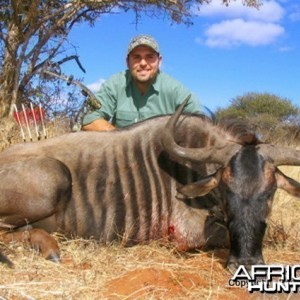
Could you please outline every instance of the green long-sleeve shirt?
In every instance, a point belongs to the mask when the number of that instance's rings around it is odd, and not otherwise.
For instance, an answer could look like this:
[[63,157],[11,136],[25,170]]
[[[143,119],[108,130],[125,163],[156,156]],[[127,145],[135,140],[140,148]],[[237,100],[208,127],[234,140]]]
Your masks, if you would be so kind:
[[[150,87],[146,94],[142,95],[136,87],[128,70],[116,74],[103,83],[100,90],[96,95],[102,105],[100,109],[92,111],[86,115],[83,120],[83,126],[101,118],[108,120],[112,119],[112,124],[118,127],[123,127],[154,116],[174,113],[177,108],[186,98],[191,93],[178,81],[166,74],[160,71],[155,81]],[[193,94],[184,110],[187,112],[200,112],[199,100]]]

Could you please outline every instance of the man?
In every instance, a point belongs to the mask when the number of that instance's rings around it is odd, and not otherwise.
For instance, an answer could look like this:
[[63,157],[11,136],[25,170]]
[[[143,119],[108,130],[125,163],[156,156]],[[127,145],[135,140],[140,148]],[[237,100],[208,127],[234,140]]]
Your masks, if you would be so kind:
[[[84,117],[82,130],[91,130],[96,131],[111,130],[117,127],[123,127],[154,116],[174,113],[176,109],[185,99],[190,93],[181,83],[159,70],[162,59],[160,53],[158,44],[153,37],[146,35],[140,35],[132,39],[128,47],[127,56],[127,62],[128,70],[122,72],[114,75],[105,82],[96,96],[101,104],[101,108],[89,113]],[[200,112],[199,103],[195,96],[192,95],[184,111],[193,112]]]

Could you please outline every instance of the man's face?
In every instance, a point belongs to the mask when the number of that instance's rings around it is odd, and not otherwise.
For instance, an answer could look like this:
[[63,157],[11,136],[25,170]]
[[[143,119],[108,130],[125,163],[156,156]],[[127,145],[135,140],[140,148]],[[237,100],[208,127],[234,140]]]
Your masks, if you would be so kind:
[[139,46],[131,51],[127,59],[127,64],[133,78],[136,82],[141,83],[145,83],[150,84],[157,75],[160,66],[161,58],[158,53],[157,53],[152,49],[146,46]]

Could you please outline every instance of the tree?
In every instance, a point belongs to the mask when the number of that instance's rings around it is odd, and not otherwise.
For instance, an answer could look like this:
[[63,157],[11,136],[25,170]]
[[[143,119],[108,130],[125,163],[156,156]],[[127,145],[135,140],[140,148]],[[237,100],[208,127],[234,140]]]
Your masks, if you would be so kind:
[[268,93],[247,93],[242,96],[238,96],[231,101],[231,105],[227,108],[223,109],[219,109],[216,113],[217,119],[232,117],[244,119],[254,126],[259,133],[267,140],[273,139],[274,132],[284,128],[284,131],[291,130],[291,128],[298,129],[298,117],[300,112],[300,108],[293,105],[289,99],[280,97],[276,95]]
[[[38,95],[42,92],[42,85],[37,88],[36,83],[43,70],[50,67],[57,66],[71,59],[79,59],[76,55],[63,57],[64,51],[62,46],[75,23],[87,22],[92,26],[102,14],[111,12],[115,7],[122,11],[133,10],[136,14],[137,23],[142,12],[158,17],[162,14],[167,14],[174,23],[189,23],[191,18],[190,9],[192,5],[208,3],[212,0],[130,0],[126,1],[110,0],[1,0],[0,11],[0,57],[2,64],[0,68],[0,118],[9,115],[12,111],[12,105],[20,103],[27,98]],[[258,6],[260,1],[244,0],[244,4],[250,6]],[[225,4],[229,4],[231,0],[220,0]],[[50,77],[45,79],[52,80]]]

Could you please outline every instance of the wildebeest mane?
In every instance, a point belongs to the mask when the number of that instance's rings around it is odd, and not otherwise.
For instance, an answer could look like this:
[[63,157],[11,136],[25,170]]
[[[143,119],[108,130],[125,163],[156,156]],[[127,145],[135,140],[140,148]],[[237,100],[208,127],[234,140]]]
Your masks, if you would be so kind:
[[[209,116],[205,114],[199,113],[193,113],[185,112],[182,116],[191,117],[196,117],[207,123],[214,125],[225,133],[230,135],[235,142],[242,145],[256,145],[262,143],[262,142],[258,137],[256,132],[253,126],[248,122],[239,118],[233,117],[225,117],[218,120],[214,114],[212,114]],[[138,126],[142,123],[151,119],[156,119],[161,117],[165,117],[167,115],[160,115],[158,116],[154,116],[150,118],[128,126],[121,129],[127,129]]]
[[[209,123],[213,126],[217,127],[219,131],[223,131],[226,136],[231,136],[231,140],[241,145],[257,145],[263,142],[258,138],[256,131],[253,126],[248,122],[239,118],[233,117],[226,117],[219,119],[212,113],[209,117],[207,114],[197,113],[193,113],[185,112],[182,116],[189,117],[196,117],[205,122],[205,123]],[[167,116],[172,116],[171,115],[162,115],[154,116],[149,118],[122,128],[118,130],[127,130],[141,125],[146,122],[150,120],[156,119],[163,118]]]
[[[119,130],[126,130],[134,127],[139,126],[144,123],[149,121],[150,120],[156,119],[163,118],[167,116],[172,116],[172,114],[164,114],[160,115],[156,115],[140,121],[136,123],[131,124],[118,129]],[[195,116],[205,121],[210,123],[214,123],[214,119],[211,118],[205,114],[199,113],[194,113],[186,112],[181,115],[189,117],[188,116],[192,117]]]
[[258,137],[256,132],[253,126],[248,122],[247,121],[232,117],[227,117],[216,121],[217,122],[217,126],[223,130],[227,133],[231,135],[235,142],[242,145],[256,145],[262,143],[262,142]]

